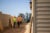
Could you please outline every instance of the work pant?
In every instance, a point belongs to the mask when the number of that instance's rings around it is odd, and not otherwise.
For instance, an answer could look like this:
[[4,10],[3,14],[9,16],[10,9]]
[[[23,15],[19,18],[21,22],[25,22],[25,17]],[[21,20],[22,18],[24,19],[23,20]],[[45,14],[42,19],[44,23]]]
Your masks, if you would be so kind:
[[23,22],[19,21],[21,22],[18,21],[17,24],[18,24],[18,28],[19,28],[21,23]]
[[16,23],[15,21],[13,27],[15,28]]

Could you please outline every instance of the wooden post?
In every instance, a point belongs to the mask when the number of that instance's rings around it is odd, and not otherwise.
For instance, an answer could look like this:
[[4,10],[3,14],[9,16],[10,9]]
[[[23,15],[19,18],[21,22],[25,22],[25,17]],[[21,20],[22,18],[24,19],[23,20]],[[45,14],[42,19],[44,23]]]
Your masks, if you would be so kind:
[[32,28],[32,33],[35,33],[35,0],[32,0],[32,15],[33,21],[32,19],[33,27],[32,25],[33,30]]

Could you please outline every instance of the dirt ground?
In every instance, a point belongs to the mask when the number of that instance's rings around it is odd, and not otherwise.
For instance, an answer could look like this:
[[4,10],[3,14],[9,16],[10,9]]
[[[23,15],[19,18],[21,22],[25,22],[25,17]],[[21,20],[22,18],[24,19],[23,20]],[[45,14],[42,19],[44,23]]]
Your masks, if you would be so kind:
[[24,33],[26,29],[25,27],[27,24],[28,23],[24,23],[20,25],[20,28],[16,27],[17,28],[9,28],[6,30],[2,32],[0,32],[1,33]]

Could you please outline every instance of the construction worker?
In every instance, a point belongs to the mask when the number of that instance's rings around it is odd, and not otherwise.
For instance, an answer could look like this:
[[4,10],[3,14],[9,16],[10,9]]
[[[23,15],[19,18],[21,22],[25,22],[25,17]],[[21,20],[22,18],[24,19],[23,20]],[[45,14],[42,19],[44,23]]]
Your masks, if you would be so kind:
[[22,19],[24,19],[20,16],[18,16],[17,19],[17,23],[19,28],[20,26],[21,22],[22,24]]
[[14,17],[13,20],[14,24],[13,26],[15,29],[16,21],[16,17]]

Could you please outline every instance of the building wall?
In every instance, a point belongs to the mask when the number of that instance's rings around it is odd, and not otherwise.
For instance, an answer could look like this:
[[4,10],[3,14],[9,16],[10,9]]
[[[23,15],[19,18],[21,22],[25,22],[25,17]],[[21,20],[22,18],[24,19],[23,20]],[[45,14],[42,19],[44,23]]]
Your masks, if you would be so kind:
[[35,19],[34,24],[34,28],[35,32],[33,33],[50,33],[50,0],[35,0],[37,1],[33,0],[35,1],[35,9],[34,13],[36,14],[34,14],[35,18],[34,16]]
[[[2,21],[4,25],[4,27],[8,27],[9,25],[9,15],[3,14],[2,15],[2,20],[4,21]],[[3,18],[3,16],[4,16],[4,17]]]
[[34,20],[33,23],[33,33],[50,33],[50,0],[32,0],[32,8]]
[[0,17],[2,22],[3,27],[8,27],[9,25],[9,16],[11,16],[6,14],[0,13]]

